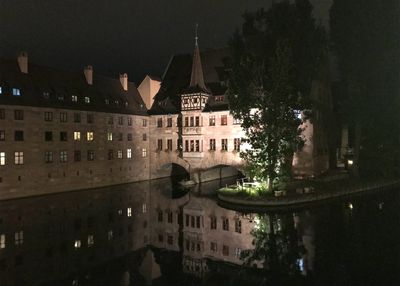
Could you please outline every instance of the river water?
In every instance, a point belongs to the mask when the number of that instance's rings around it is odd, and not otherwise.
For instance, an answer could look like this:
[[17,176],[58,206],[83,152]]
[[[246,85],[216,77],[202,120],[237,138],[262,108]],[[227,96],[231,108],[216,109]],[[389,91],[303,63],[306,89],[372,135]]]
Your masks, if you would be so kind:
[[221,186],[231,183],[229,179],[202,184],[189,191],[181,189],[169,179],[164,179],[99,189],[4,201],[0,202],[0,285],[273,285],[400,285],[400,198],[397,190],[342,199],[300,209],[289,209],[273,213],[246,213],[219,207],[214,191]]

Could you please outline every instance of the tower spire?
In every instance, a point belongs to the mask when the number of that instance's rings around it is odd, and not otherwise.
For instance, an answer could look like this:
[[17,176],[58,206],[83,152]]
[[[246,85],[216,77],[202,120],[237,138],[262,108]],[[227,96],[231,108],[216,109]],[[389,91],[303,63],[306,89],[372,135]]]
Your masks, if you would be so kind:
[[198,43],[198,25],[196,22],[195,31],[195,46],[193,55],[192,70],[191,75],[190,86],[188,87],[195,87],[197,86],[204,90],[207,90],[206,86],[205,86],[202,67],[199,48]]

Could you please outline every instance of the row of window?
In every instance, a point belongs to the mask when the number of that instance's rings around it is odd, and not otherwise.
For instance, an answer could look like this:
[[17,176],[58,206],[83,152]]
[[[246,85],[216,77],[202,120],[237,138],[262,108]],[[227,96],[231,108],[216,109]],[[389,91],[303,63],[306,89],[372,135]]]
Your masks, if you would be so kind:
[[[184,151],[187,152],[202,152],[201,143],[203,142],[200,140],[185,140]],[[240,151],[241,139],[239,138],[234,138],[234,146],[233,151],[237,151],[238,152]],[[216,139],[210,139],[209,142],[209,150],[212,151],[216,151],[217,146],[216,143]],[[228,139],[221,139],[221,151],[228,151]]]
[[[199,116],[187,116],[189,117],[184,117],[184,126],[187,127],[197,127],[202,126],[201,117]],[[227,125],[228,121],[228,116],[226,115],[221,115],[220,118],[220,125],[223,126]],[[216,126],[216,116],[214,115],[210,115],[209,118],[209,126]],[[167,118],[166,127],[172,127],[173,125],[173,119],[171,118]],[[163,117],[157,118],[157,127],[163,127],[163,118],[161,118]],[[234,119],[233,124],[241,124],[241,121],[237,119]],[[180,124],[178,119],[177,126],[181,125]]]
[[[124,154],[123,150],[116,150],[116,152],[112,149],[107,150],[107,160],[113,160],[114,156],[118,159],[124,159]],[[24,152],[20,151],[14,151],[14,164],[19,165],[24,164]],[[51,151],[45,151],[44,155],[44,159],[45,163],[53,163],[55,156],[55,152]],[[59,162],[64,163],[68,162],[68,150],[61,150],[59,153]],[[83,160],[83,156],[81,150],[74,150],[73,157],[75,162],[79,162]],[[95,161],[95,150],[87,150],[86,155],[87,161]],[[6,152],[0,151],[0,166],[6,165]],[[125,159],[131,159],[133,155],[132,149],[128,148],[125,153]],[[147,149],[143,147],[142,152],[142,157],[147,157]]]
[[[187,227],[196,228],[200,228],[204,227],[204,223],[203,218],[202,216],[194,216],[187,214],[185,216],[185,226]],[[221,218],[222,225],[222,229],[228,231],[229,231],[229,219],[225,217]],[[213,216],[211,217],[210,218],[210,229],[215,230],[217,229],[217,217]],[[242,227],[241,220],[237,219],[235,219],[235,232],[240,233],[242,232]]]
[[[22,94],[20,89],[15,87],[11,88],[11,93],[13,96],[20,97]],[[1,85],[0,88],[0,95],[6,94],[5,93],[6,91],[5,90]]]
[[[24,233],[22,230],[14,233],[14,244],[17,246],[22,245],[24,241]],[[6,235],[4,234],[0,234],[0,250],[6,248]]]
[[[185,241],[186,251],[191,252],[203,252],[203,242],[196,241],[192,241],[187,239]],[[223,244],[222,247],[222,255],[225,256],[229,256],[230,254],[230,250],[228,245]],[[210,251],[214,253],[218,253],[218,246],[217,242],[210,242]],[[240,257],[242,250],[239,248],[235,248],[235,252],[234,254],[236,258],[240,258]]]
[[[24,120],[24,110],[14,110],[14,120]],[[44,121],[51,122],[55,119],[54,113],[50,111],[46,111],[44,114]],[[59,112],[59,121],[64,123],[68,121],[68,112]],[[75,112],[73,115],[73,123],[82,123],[82,114]],[[90,124],[94,123],[94,114],[86,114],[86,123]],[[125,120],[123,116],[118,116],[117,121],[118,125],[124,125]],[[6,119],[6,109],[0,109],[0,119]],[[126,121],[128,126],[132,126],[133,121],[132,117],[127,116]],[[108,116],[107,123],[111,125],[114,124],[114,116]],[[142,119],[142,126],[145,127],[147,126],[147,119]]]

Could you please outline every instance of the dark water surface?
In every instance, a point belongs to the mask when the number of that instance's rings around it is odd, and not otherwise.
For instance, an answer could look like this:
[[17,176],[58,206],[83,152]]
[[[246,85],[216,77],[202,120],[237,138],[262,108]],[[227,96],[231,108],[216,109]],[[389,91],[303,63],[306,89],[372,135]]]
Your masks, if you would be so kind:
[[169,180],[165,179],[101,189],[5,201],[0,202],[0,286],[7,285],[400,285],[400,202],[398,190],[344,199],[308,208],[271,213],[243,213],[223,208],[218,205],[214,192],[219,186],[227,184],[230,180],[207,183],[188,192],[181,190]]

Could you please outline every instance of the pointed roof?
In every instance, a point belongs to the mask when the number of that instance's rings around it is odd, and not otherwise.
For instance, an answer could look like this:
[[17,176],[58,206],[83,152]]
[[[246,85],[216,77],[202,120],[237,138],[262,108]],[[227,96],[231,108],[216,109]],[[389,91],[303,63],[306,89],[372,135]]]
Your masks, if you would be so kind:
[[192,66],[191,77],[189,86],[188,90],[198,90],[203,91],[208,93],[208,90],[205,85],[202,66],[199,47],[198,44],[197,30],[196,28],[195,47],[193,55]]

